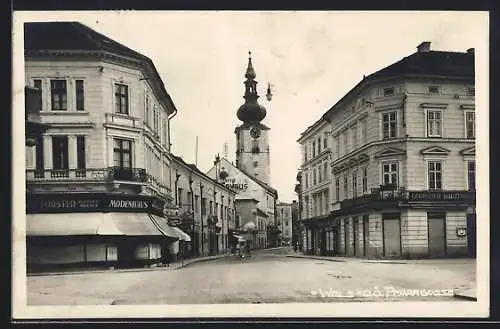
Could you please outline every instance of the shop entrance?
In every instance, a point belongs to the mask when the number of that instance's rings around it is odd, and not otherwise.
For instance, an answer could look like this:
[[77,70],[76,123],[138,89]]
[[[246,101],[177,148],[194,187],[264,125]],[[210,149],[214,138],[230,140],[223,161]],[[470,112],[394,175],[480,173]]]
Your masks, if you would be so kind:
[[427,212],[428,224],[428,242],[429,256],[432,257],[437,257],[437,258],[446,256],[446,236],[445,229],[446,214],[443,212]]
[[476,256],[476,214],[467,214],[467,235],[468,255],[471,257],[475,258]]
[[137,262],[135,253],[136,251],[137,243],[136,243],[132,241],[123,241],[123,242],[119,244],[117,249],[118,259],[118,267],[123,268],[128,268],[135,267]]
[[401,254],[401,242],[400,219],[400,213],[391,213],[387,214],[382,214],[383,231],[384,253],[384,257],[399,257]]
[[368,215],[364,215],[363,218],[363,256],[368,256],[369,238],[369,217]]

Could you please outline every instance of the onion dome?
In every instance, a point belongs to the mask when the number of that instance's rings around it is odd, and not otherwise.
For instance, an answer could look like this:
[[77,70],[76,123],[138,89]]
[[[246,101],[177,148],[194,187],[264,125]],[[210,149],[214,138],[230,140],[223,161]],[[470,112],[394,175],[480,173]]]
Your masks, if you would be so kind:
[[255,81],[256,74],[252,64],[251,56],[251,52],[249,52],[249,57],[247,69],[245,74],[246,80],[244,83],[245,85],[245,96],[244,94],[245,103],[238,108],[237,115],[238,119],[246,123],[257,123],[263,120],[266,116],[267,112],[264,106],[260,105],[257,100],[259,98],[256,87],[257,85],[257,81]]

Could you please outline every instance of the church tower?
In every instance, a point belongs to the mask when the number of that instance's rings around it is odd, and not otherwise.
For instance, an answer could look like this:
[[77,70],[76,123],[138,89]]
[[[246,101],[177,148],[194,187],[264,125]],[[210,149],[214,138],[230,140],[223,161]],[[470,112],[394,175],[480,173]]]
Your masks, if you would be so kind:
[[235,131],[236,137],[236,167],[247,174],[269,185],[270,183],[270,152],[268,136],[268,131],[271,129],[261,123],[267,113],[265,107],[258,103],[257,85],[256,76],[252,63],[251,52],[249,52],[248,66],[247,66],[244,85],[245,85],[244,104],[240,106],[237,112],[238,119],[242,121],[242,124],[236,127]]

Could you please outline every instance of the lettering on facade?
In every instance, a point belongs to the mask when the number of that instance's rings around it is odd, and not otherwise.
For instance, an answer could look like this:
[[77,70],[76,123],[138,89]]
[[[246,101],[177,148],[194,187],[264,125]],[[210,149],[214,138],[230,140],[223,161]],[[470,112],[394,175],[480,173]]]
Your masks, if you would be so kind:
[[409,195],[409,199],[413,201],[426,200],[440,200],[449,201],[460,200],[465,198],[465,195],[459,192],[410,192]]
[[248,182],[245,180],[238,181],[234,178],[225,178],[223,181],[223,183],[227,188],[235,190],[246,191],[248,188]]
[[136,208],[141,209],[141,208],[145,209],[149,208],[149,204],[147,201],[137,200],[113,200],[113,199],[109,201],[108,207],[111,208]]

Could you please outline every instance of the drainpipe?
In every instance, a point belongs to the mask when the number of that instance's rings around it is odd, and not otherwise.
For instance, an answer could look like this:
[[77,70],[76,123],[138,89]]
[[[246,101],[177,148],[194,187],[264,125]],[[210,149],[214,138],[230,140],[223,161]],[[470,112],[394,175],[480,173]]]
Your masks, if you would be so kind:
[[[193,184],[193,178],[190,174],[189,179],[189,186],[191,194],[191,207],[193,219],[193,233],[194,231],[194,214],[195,216],[194,201]],[[194,249],[193,247],[192,249]]]
[[[204,214],[203,211],[204,207],[201,207],[200,217],[201,239],[201,254],[203,257],[204,253],[204,236],[203,238],[204,228],[203,218]],[[204,186],[203,186],[202,182],[199,183],[200,189],[200,198],[201,206],[203,203],[203,190]],[[206,213],[206,208],[205,211]]]
[[221,212],[220,210],[221,216],[221,224],[222,222],[221,231],[222,247],[222,249],[225,255],[225,245],[224,228],[224,197],[221,190]]
[[[216,193],[215,189],[215,185],[214,183],[213,188],[214,191],[213,196],[214,208],[215,218],[217,218],[216,200],[217,191]],[[215,223],[212,222],[211,226],[210,224],[211,229],[215,235],[214,238],[216,237],[216,232],[215,227],[216,227]],[[218,248],[218,238],[217,240],[217,250]],[[213,238],[212,241],[214,240]]]
[[175,203],[178,207],[179,206],[178,201],[178,181],[181,175],[179,174],[177,170],[176,171],[176,178],[174,186],[175,188]]
[[170,121],[176,116],[178,111],[177,110],[174,105],[174,110],[173,115],[167,117],[168,128],[167,132],[168,138],[168,150],[170,153],[172,144],[171,142],[170,125]]

